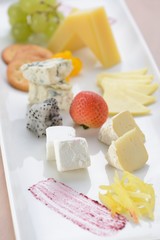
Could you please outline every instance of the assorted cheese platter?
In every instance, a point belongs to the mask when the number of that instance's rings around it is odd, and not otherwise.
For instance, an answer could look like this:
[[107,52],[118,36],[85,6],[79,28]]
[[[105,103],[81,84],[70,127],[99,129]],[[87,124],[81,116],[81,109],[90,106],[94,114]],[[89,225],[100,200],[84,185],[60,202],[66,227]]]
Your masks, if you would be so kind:
[[[160,198],[160,177],[158,169],[159,159],[159,133],[158,126],[160,115],[158,108],[160,99],[159,88],[159,82],[160,74],[149,51],[126,6],[124,1],[103,0],[99,1],[68,1],[61,1],[63,12],[69,11],[63,18],[57,10],[58,4],[54,9],[57,23],[51,36],[41,25],[41,29],[46,34],[48,44],[44,46],[29,42],[19,43],[22,38],[16,30],[18,18],[14,17],[12,3],[1,3],[4,22],[0,27],[3,31],[0,41],[1,61],[0,117],[1,127],[1,146],[8,191],[16,239],[60,240],[69,239],[117,239],[158,239],[160,232],[159,228],[160,220],[159,202]],[[17,2],[14,6],[21,14],[24,10],[28,20],[26,28],[32,30],[27,33],[37,30],[33,8],[28,18],[29,4],[25,6],[25,1],[21,0],[19,6]],[[49,11],[50,2],[46,1],[48,5],[42,5],[37,14]],[[12,38],[10,32],[9,20],[12,27]],[[20,18],[24,28],[24,17]],[[18,43],[14,42],[13,36]],[[8,19],[7,10],[10,18]]]

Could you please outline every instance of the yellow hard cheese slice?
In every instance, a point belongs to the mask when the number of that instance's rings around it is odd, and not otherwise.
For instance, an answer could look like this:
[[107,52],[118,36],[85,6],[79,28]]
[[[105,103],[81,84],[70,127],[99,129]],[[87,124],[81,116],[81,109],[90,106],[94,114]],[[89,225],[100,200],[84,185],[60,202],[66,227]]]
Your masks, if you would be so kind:
[[101,74],[100,73],[97,77],[97,84],[100,85],[105,83],[105,82],[109,83],[108,82],[112,83],[113,82],[119,83],[124,82],[125,84],[125,81],[129,83],[133,83],[137,84],[135,83],[147,84],[151,83],[153,79],[153,76],[151,75],[134,76],[106,76],[106,73],[105,75]]
[[117,139],[130,130],[136,128],[140,138],[141,138],[142,142],[145,142],[145,137],[143,133],[138,126],[135,121],[132,115],[129,111],[124,111],[117,114],[110,119],[106,121],[106,122],[100,129],[98,139],[104,143],[108,145],[109,145],[113,142],[112,141],[118,140]]
[[149,109],[144,106],[151,104],[155,102],[156,98],[150,95],[156,91],[159,85],[155,83],[152,84],[153,76],[147,73],[147,69],[145,68],[129,72],[113,73],[103,72],[97,76],[97,85],[102,88],[103,92],[103,96],[108,104],[109,108],[109,113],[112,115],[126,110],[130,111],[133,115],[141,115],[149,113]]
[[129,82],[125,81],[127,82],[122,81],[124,82],[117,84],[119,83],[111,82],[111,81],[107,83],[104,81],[103,80],[100,86],[102,87],[103,91],[105,91],[111,87],[115,89],[116,92],[116,89],[120,89],[123,90],[127,89],[135,91],[146,95],[150,95],[154,93],[158,88],[158,84],[157,83],[149,84],[145,84],[137,82],[133,83],[134,82]]
[[115,90],[111,88],[109,89],[103,93],[103,97],[107,103],[109,108],[109,113],[110,115],[114,115],[120,112],[125,111],[129,111],[134,115],[144,115],[150,113],[150,110],[146,107],[137,101],[135,100],[131,97],[127,95],[121,91],[113,91]]
[[154,96],[150,96],[140,91],[134,90],[132,86],[133,85],[120,83],[118,84],[114,83],[110,83],[110,82],[107,84],[102,82],[102,84],[101,84],[103,89],[106,93],[106,95],[109,91],[111,95],[112,92],[122,91],[121,92],[129,97],[134,99],[136,101],[144,105],[148,105],[155,102],[155,100],[156,100]]
[[136,129],[132,129],[120,137],[115,141],[113,141],[108,150],[107,155],[106,153],[106,158],[109,164],[119,169],[124,170],[131,172],[141,168],[144,166],[148,159],[148,154],[144,145],[144,144],[139,136],[139,134]]
[[146,72],[148,71],[147,68],[141,68],[143,69],[138,69],[133,71],[123,72],[113,72],[115,73],[111,72],[103,72],[98,75],[97,78],[102,77],[109,77],[107,76],[112,77],[120,77],[124,76],[122,77],[126,76],[130,77],[137,76],[135,77],[140,76],[142,76],[148,73]]
[[[110,67],[120,62],[120,55],[113,35],[106,13],[103,7],[99,7],[91,10],[75,11],[65,19],[54,34],[49,43],[48,48],[55,52],[60,52],[60,51],[76,49],[77,51],[78,46],[82,47],[85,46],[91,49],[95,55],[102,64],[102,65],[106,67]],[[73,47],[71,46],[73,43]],[[71,47],[71,49],[68,48]]]
[[147,73],[147,69],[145,67],[144,69],[136,70],[138,71],[126,72],[119,72],[115,73],[109,72],[103,72],[99,74],[98,73],[97,79],[101,79],[105,77],[114,78],[134,78],[136,81],[136,77],[137,79],[139,78],[143,78],[141,79],[148,77],[154,78],[152,77],[154,76],[147,74],[145,73]]
[[124,89],[123,92],[125,94],[131,97],[138,102],[144,105],[148,105],[154,103],[156,100],[157,99],[153,96],[149,96],[139,92],[132,90],[128,89]]
[[146,95],[150,95],[154,93],[158,88],[158,84],[156,83],[149,84],[139,81],[126,81],[124,80],[117,82],[111,80],[105,81],[106,80],[101,80],[98,85],[103,89],[103,91],[107,90],[110,87],[114,88],[115,90],[121,88],[121,90],[128,89],[136,91]]

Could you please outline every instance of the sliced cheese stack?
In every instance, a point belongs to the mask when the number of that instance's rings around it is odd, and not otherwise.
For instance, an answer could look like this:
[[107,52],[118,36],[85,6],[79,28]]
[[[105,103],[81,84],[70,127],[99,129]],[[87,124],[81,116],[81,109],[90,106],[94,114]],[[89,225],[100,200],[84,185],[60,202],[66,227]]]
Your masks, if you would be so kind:
[[66,50],[71,50],[69,51],[77,50],[85,46],[91,49],[93,53],[102,64],[103,66],[107,67],[111,67],[116,64],[120,62],[120,56],[107,16],[104,7],[97,7],[99,8],[88,10],[79,10],[75,11],[66,18],[58,28],[52,37],[48,46],[51,51],[56,52],[60,52]]
[[119,169],[129,171],[133,171],[143,167],[146,162],[148,158],[148,155],[146,149],[144,145],[145,139],[145,137],[143,133],[136,123],[133,117],[129,111],[125,111],[116,115],[107,121],[100,129],[98,139],[109,146],[106,156],[106,158],[109,164]]
[[74,128],[66,126],[58,126],[54,127],[50,127],[46,129],[47,142],[46,143],[47,160],[54,161],[55,159],[57,167],[57,170],[61,172],[65,171],[78,169],[82,168],[86,168],[91,165],[90,160],[90,159],[87,142],[85,138],[77,137],[76,137]]
[[117,139],[130,130],[136,128],[140,138],[141,138],[142,142],[145,142],[145,137],[143,133],[138,126],[135,121],[132,115],[129,111],[124,111],[122,112],[121,112],[110,119],[107,120],[100,129],[98,139],[104,143],[108,145],[109,145],[113,142],[112,141],[118,140]]
[[72,88],[70,84],[65,81],[65,78],[69,75],[72,70],[72,64],[71,60],[62,59],[58,58],[54,58],[49,60],[24,64],[21,68],[21,70],[24,76],[28,81],[29,79],[29,103],[32,104],[40,102],[52,97],[56,99],[58,103],[59,108],[63,110],[67,110],[69,107],[73,97]]
[[139,134],[136,128],[129,131],[120,137],[115,141],[113,141],[108,150],[107,155],[106,153],[106,158],[109,164],[121,170],[125,170],[131,172],[141,168],[144,166],[148,159],[148,155],[145,147],[144,144],[139,136]]
[[109,112],[111,116],[122,111],[128,110],[135,115],[140,115],[149,114],[150,110],[146,105],[152,104],[156,100],[154,96],[150,95],[155,92],[158,88],[158,84],[152,82],[154,76],[147,74],[147,69],[141,69],[133,72],[115,73],[102,73],[97,76],[97,84],[102,88],[103,92],[103,96],[107,103],[109,107]]

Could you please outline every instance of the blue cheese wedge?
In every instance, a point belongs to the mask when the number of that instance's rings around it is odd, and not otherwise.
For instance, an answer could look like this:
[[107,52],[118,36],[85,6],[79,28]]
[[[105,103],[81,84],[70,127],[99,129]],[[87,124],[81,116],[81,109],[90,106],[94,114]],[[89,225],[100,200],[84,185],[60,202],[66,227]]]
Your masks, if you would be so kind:
[[46,159],[49,161],[55,161],[55,156],[54,141],[56,140],[60,140],[74,138],[76,136],[75,129],[73,127],[65,126],[54,126],[52,127],[48,127],[46,130]]
[[43,61],[34,62],[22,65],[20,69],[22,72],[24,77],[28,80],[36,84],[45,85],[50,85],[55,84],[66,78],[71,72],[73,68],[72,65],[72,61],[67,59],[56,58],[52,58],[54,59],[51,59]]
[[106,155],[106,158],[109,164],[118,169],[127,171],[131,172],[139,169],[143,167],[147,161],[148,159],[148,154],[143,142],[142,141],[136,128],[134,128],[126,133],[115,141],[113,141],[111,145],[109,147],[108,151]]
[[73,97],[72,88],[66,89],[55,88],[55,85],[49,86],[39,85],[32,83],[30,83],[29,86],[29,94],[28,98],[29,104],[32,104],[40,102],[50,98],[54,98],[57,100],[59,108],[62,110],[68,110],[72,101]]
[[104,124],[100,129],[98,137],[99,140],[108,145],[110,145],[112,142],[113,141],[117,140],[118,138],[130,130],[136,128],[139,135],[143,142],[145,141],[145,137],[143,133],[138,126],[135,121],[132,115],[129,111],[124,111],[120,113],[108,120]]
[[55,152],[55,156],[56,160],[57,170],[61,172],[66,171],[78,169],[85,168],[89,167],[91,163],[90,160],[90,158],[88,150],[88,146],[87,142],[85,138],[77,137],[69,139],[65,140],[58,140],[54,142]]

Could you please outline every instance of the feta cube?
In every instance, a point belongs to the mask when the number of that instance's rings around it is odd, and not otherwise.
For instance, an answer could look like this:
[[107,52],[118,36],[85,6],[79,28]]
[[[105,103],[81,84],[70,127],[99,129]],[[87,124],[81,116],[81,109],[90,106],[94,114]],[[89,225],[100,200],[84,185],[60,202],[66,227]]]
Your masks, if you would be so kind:
[[73,127],[65,126],[55,126],[51,127],[48,127],[46,130],[46,159],[50,161],[54,161],[55,160],[55,156],[54,141],[57,140],[69,139],[74,137],[76,136],[75,129]]
[[54,143],[55,151],[55,155],[57,167],[57,170],[61,172],[71,170],[83,168],[87,168],[91,164],[90,162],[90,158],[88,150],[88,146],[87,142],[85,138],[77,137],[75,138],[74,138],[63,140],[56,140]]

